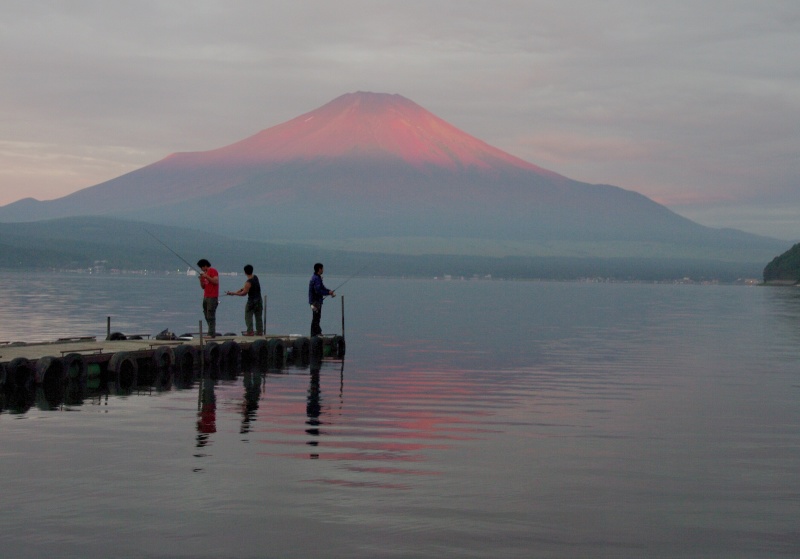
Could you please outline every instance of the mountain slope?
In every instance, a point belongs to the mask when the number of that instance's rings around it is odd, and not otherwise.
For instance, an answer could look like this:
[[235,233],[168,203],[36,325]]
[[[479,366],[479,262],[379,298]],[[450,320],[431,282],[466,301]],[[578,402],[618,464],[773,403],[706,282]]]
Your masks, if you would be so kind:
[[39,202],[28,199],[0,208],[0,221],[22,221],[81,215],[105,215],[178,226],[195,227],[240,238],[301,240],[391,237],[430,237],[535,241],[650,242],[776,251],[776,241],[734,231],[709,229],[684,218],[640,194],[609,185],[594,185],[575,181],[517,158],[466,134],[402,96],[363,92],[346,94],[317,109],[228,146],[204,152],[179,153],[122,176],[53,201]]

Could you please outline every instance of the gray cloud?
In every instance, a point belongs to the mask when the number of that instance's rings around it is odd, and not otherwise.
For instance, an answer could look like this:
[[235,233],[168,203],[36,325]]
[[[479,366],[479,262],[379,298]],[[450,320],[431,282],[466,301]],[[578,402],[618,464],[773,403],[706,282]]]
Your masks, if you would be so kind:
[[216,148],[313,109],[343,93],[360,89],[402,94],[473,135],[525,159],[581,181],[614,184],[640,192],[710,226],[730,226],[789,239],[800,239],[800,63],[800,5],[790,1],[708,0],[704,2],[620,0],[601,3],[589,1],[342,1],[274,2],[193,0],[164,2],[4,2],[0,7],[0,204],[25,196],[51,198],[116,176],[176,152]]

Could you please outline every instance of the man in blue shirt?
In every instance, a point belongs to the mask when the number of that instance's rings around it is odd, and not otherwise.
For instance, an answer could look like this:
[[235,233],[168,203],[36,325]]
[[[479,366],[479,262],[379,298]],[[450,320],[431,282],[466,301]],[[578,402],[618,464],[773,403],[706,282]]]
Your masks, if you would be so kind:
[[309,281],[308,300],[312,310],[311,337],[323,334],[320,325],[322,304],[325,296],[335,297],[335,293],[325,287],[322,278],[324,270],[323,264],[319,263],[315,263],[314,268],[314,273]]

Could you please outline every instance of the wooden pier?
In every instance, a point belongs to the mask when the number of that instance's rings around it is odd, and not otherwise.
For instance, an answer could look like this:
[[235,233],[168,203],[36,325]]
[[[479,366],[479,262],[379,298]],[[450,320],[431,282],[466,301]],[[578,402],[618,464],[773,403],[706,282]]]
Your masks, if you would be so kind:
[[94,337],[63,338],[50,342],[32,343],[0,342],[0,392],[6,394],[33,391],[38,387],[57,389],[67,384],[79,385],[95,389],[125,391],[145,386],[161,387],[170,385],[175,375],[188,376],[200,371],[221,371],[235,374],[242,370],[257,367],[262,370],[279,369],[289,366],[303,367],[324,359],[344,359],[345,341],[343,336],[335,335],[316,336],[312,338],[295,335],[273,336],[241,336],[229,335],[210,338],[195,337],[191,339],[157,340],[145,335],[136,335],[98,340]]

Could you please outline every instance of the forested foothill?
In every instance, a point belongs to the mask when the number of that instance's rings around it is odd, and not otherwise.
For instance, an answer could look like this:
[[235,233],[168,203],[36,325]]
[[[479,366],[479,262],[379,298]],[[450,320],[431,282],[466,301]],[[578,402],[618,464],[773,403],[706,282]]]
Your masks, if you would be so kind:
[[0,223],[0,269],[27,270],[72,270],[98,273],[144,271],[159,273],[186,271],[187,266],[175,253],[192,264],[200,258],[209,258],[220,271],[241,272],[243,264],[250,263],[266,274],[307,274],[314,261],[325,261],[330,274],[346,275],[358,270],[371,277],[451,278],[510,280],[565,280],[596,279],[614,281],[715,281],[730,283],[760,276],[763,264],[711,258],[667,257],[613,257],[590,254],[583,256],[495,256],[460,254],[408,254],[325,247],[301,242],[265,242],[232,238],[208,232],[101,217],[77,217],[22,223]]
[[800,282],[800,242],[788,250],[775,258],[764,268],[763,277],[765,283],[775,285],[793,285]]

